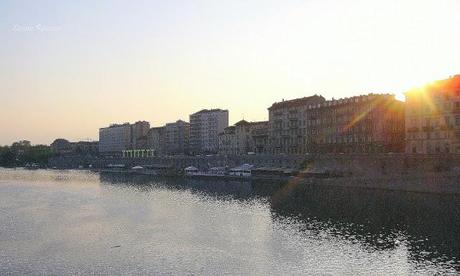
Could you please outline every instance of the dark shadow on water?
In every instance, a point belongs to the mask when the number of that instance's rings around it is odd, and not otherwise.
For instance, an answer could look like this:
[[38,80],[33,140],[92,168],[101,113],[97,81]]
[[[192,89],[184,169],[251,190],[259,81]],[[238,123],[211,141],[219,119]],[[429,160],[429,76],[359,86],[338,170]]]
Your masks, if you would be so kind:
[[120,187],[125,186],[134,189],[148,191],[155,187],[160,187],[169,189],[184,190],[188,190],[194,193],[225,199],[229,197],[236,200],[246,200],[254,198],[268,198],[282,188],[284,183],[275,182],[268,185],[251,181],[226,180],[186,178],[178,177],[164,177],[143,175],[127,174],[101,173],[100,178],[101,182],[107,184],[116,185]]
[[402,245],[407,246],[412,261],[430,261],[436,264],[445,264],[460,271],[460,196],[401,192],[380,190],[372,190],[299,184],[294,182],[273,182],[187,179],[183,178],[164,178],[138,175],[100,174],[102,184],[122,186],[148,191],[159,186],[169,189],[184,190],[212,197],[225,199],[230,197],[236,200],[246,200],[260,198],[269,203],[275,220],[294,220],[301,223],[303,230],[319,234],[325,231],[330,235],[358,242],[370,251],[379,250],[390,250]]
[[[414,260],[428,260],[436,263],[452,261],[452,266],[459,270],[460,261],[460,196],[401,192],[395,191],[358,189],[338,187],[328,187],[312,185],[294,185],[288,193],[282,192],[271,197],[271,209],[280,216],[287,217],[291,216],[304,221],[312,221],[321,222],[319,227],[314,224],[305,224],[321,231],[324,225],[328,227],[330,233],[355,239],[369,246],[370,249],[383,250],[395,248],[403,243],[407,246]],[[286,187],[291,186],[290,182]]]

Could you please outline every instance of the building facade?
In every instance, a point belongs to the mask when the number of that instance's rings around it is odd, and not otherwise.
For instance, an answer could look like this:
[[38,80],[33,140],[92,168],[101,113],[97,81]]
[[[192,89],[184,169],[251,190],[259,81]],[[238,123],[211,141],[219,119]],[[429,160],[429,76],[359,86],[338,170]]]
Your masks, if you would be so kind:
[[406,129],[406,153],[417,154],[460,153],[460,75],[456,75],[448,79],[436,81],[423,87],[411,90],[406,93],[406,111],[405,115]]
[[165,127],[154,127],[149,130],[149,131],[147,135],[147,147],[152,150],[154,151],[154,155],[156,156],[160,156],[165,154]]
[[288,154],[302,154],[306,152],[306,136],[307,138],[306,112],[308,108],[325,102],[325,99],[321,96],[316,95],[312,96],[291,100],[274,103],[271,107],[268,108],[269,114],[269,124],[268,135],[269,149],[270,153],[275,154],[283,153]]
[[253,145],[251,132],[252,130],[252,124],[244,120],[242,120],[236,123],[235,124],[235,148],[236,146],[235,152],[240,155],[242,154],[246,154],[253,151]]
[[190,115],[190,150],[192,154],[211,153],[217,153],[219,144],[219,133],[223,132],[228,125],[228,121],[229,115],[228,110],[216,109],[209,110],[205,109]]
[[84,155],[97,156],[99,153],[99,142],[97,141],[80,141],[76,142],[71,142],[72,148],[74,153],[78,155]]
[[187,154],[189,149],[190,127],[190,123],[180,120],[173,123],[167,123],[164,127],[164,145],[166,154],[170,155],[183,154]]
[[150,123],[146,121],[138,121],[131,125],[131,149],[146,149],[147,145],[147,135],[150,128]]
[[248,122],[242,119],[233,126],[225,128],[223,132],[219,134],[219,153],[229,155],[241,155],[251,153],[266,153],[268,138],[268,121],[254,122]]
[[56,139],[51,143],[50,148],[53,153],[58,155],[62,155],[71,154],[73,151],[72,143],[67,140],[62,138],[57,138],[59,139]]
[[100,154],[115,154],[120,153],[124,150],[132,149],[132,137],[131,133],[132,131],[131,126],[128,122],[123,124],[114,124],[108,127],[102,128],[99,129],[99,150]]
[[269,153],[269,144],[268,140],[269,126],[269,122],[267,121],[260,121],[262,122],[257,122],[253,123],[253,126],[251,132],[253,152],[257,154],[265,154]]
[[121,124],[114,124],[104,128],[99,128],[99,152],[104,155],[119,155],[123,151],[137,149],[147,149],[147,135],[150,128],[149,122],[143,121],[139,121],[132,124],[127,123]]
[[229,126],[224,129],[224,131],[219,134],[219,151],[218,149],[219,154],[224,155],[235,155],[236,153],[236,143],[235,126]]
[[306,142],[305,147],[307,152],[334,153],[362,153],[385,152],[402,152],[404,149],[404,103],[395,99],[394,95],[386,94],[371,94],[367,95],[359,96],[349,98],[327,101],[309,107],[306,112],[305,128],[306,134]]
[[266,131],[268,128],[268,121],[252,122],[248,122],[244,120],[235,123],[236,153],[238,154],[257,153],[256,147],[255,138],[259,138],[258,142],[259,146],[259,151],[261,145],[264,141],[259,139],[263,137],[261,137],[260,132],[254,137],[254,133],[261,129]]

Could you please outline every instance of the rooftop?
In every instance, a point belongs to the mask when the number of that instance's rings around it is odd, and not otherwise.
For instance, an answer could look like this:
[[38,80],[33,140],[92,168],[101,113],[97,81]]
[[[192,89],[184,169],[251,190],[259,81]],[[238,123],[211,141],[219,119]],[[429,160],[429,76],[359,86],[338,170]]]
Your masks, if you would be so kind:
[[[319,104],[310,105],[309,104],[308,109],[312,109],[321,108],[340,105],[356,103],[375,100],[379,100],[379,102],[384,99],[390,99],[390,98],[396,102],[400,101],[396,100],[394,95],[393,94],[385,93],[378,94],[370,93],[371,94],[355,96],[346,98],[335,99],[329,100]],[[376,103],[378,102],[373,102]]]
[[115,123],[111,124],[107,127],[103,127],[99,129],[106,129],[120,127],[124,126],[128,126],[131,124],[127,122],[126,123],[120,124]]
[[300,98],[284,101],[284,100],[280,102],[275,102],[272,106],[268,108],[269,110],[274,109],[285,108],[301,106],[312,104],[314,104],[325,101],[325,98],[319,95],[314,94],[316,95]]
[[225,128],[224,127],[224,131],[220,133],[219,134],[219,135],[230,134],[234,134],[235,132],[235,126],[229,126]]
[[261,121],[249,122],[243,119],[239,121],[234,124],[235,126],[244,125],[255,125],[268,124],[268,121]]
[[410,95],[414,93],[424,92],[445,93],[449,93],[453,94],[460,95],[460,74],[455,75],[449,77],[449,78],[441,80],[434,81],[424,85],[424,86],[414,88],[410,90],[405,93],[406,95]]
[[223,110],[218,108],[216,109],[203,109],[195,113],[191,114],[192,115],[202,114],[205,113],[220,112],[228,112],[228,110]]

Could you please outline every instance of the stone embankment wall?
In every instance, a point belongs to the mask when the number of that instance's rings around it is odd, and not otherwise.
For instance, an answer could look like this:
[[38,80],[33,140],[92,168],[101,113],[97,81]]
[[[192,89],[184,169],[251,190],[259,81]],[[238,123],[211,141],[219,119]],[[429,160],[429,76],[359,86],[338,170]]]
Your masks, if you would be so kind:
[[194,166],[200,169],[205,169],[210,167],[223,166],[235,167],[245,163],[252,164],[258,167],[287,168],[296,169],[307,172],[333,172],[347,176],[365,177],[412,176],[423,176],[434,173],[453,172],[460,172],[460,155],[416,155],[394,154],[356,155],[352,154],[344,155],[322,154],[324,155],[251,155],[229,156],[203,156],[199,157],[187,156],[156,157],[144,158],[96,158],[75,156],[71,157],[56,157],[49,160],[49,167],[66,168],[77,168],[81,166],[86,167],[91,164],[95,168],[103,168],[110,164],[123,164],[129,166],[143,165],[166,166],[182,169],[188,166]]
[[355,187],[371,189],[380,189],[419,192],[455,194],[460,194],[460,155],[427,155],[383,154],[374,156],[368,155],[328,155],[318,156],[309,162],[306,170],[323,172],[327,171],[342,174],[344,177],[323,179],[308,179],[302,180],[302,182],[315,185],[326,185],[348,187]]
[[460,173],[460,155],[417,155],[395,154],[379,154],[377,155],[319,155],[312,158],[307,161],[306,170],[311,171],[323,172],[325,171],[341,173],[348,176],[379,178],[412,176],[410,177],[422,177],[439,173]]
[[76,168],[80,166],[87,167],[90,163],[93,168],[103,168],[110,164],[123,164],[129,167],[140,165],[148,165],[174,167],[175,169],[180,170],[188,166],[193,166],[203,169],[218,166],[225,166],[234,167],[246,163],[252,164],[258,167],[289,168],[312,173],[331,173],[342,176],[337,178],[320,179],[316,178],[299,180],[305,183],[353,187],[425,192],[450,193],[460,193],[460,155],[416,155],[394,154],[359,155],[329,155],[255,155],[233,156],[205,156],[197,157],[185,156],[138,158],[109,158],[59,157],[51,159],[49,163],[50,167],[63,168]]

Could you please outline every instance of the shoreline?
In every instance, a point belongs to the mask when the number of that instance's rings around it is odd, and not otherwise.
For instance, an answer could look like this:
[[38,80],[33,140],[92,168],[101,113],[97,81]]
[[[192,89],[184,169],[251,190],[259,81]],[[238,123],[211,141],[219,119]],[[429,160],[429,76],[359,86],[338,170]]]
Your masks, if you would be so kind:
[[121,171],[99,170],[89,170],[93,172],[115,174],[138,175],[165,177],[178,177],[186,179],[217,180],[235,180],[248,182],[255,181],[280,182],[292,182],[303,185],[326,186],[338,187],[355,188],[371,190],[382,190],[408,192],[438,194],[460,195],[460,180],[456,174],[434,174],[422,176],[390,177],[373,178],[353,176],[333,177],[301,177],[297,176],[275,177],[245,176],[217,175],[193,175],[189,176],[181,174],[163,175],[131,171]]
[[251,182],[291,182],[302,185],[323,186],[364,189],[369,190],[380,190],[421,193],[453,195],[460,195],[460,178],[455,173],[448,174],[434,173],[421,176],[407,175],[404,177],[396,177],[392,176],[371,178],[363,176],[321,177],[305,177],[293,176],[277,177],[245,176],[219,175],[187,175],[175,173],[176,174],[161,174],[129,170],[111,170],[105,169],[73,168],[61,169],[51,168],[29,169],[22,167],[0,167],[3,169],[9,169],[14,170],[18,169],[34,171],[39,170],[47,170],[66,171],[70,170],[83,171],[106,174],[139,175],[170,178],[177,177],[185,179],[196,179],[208,181],[217,180]]

